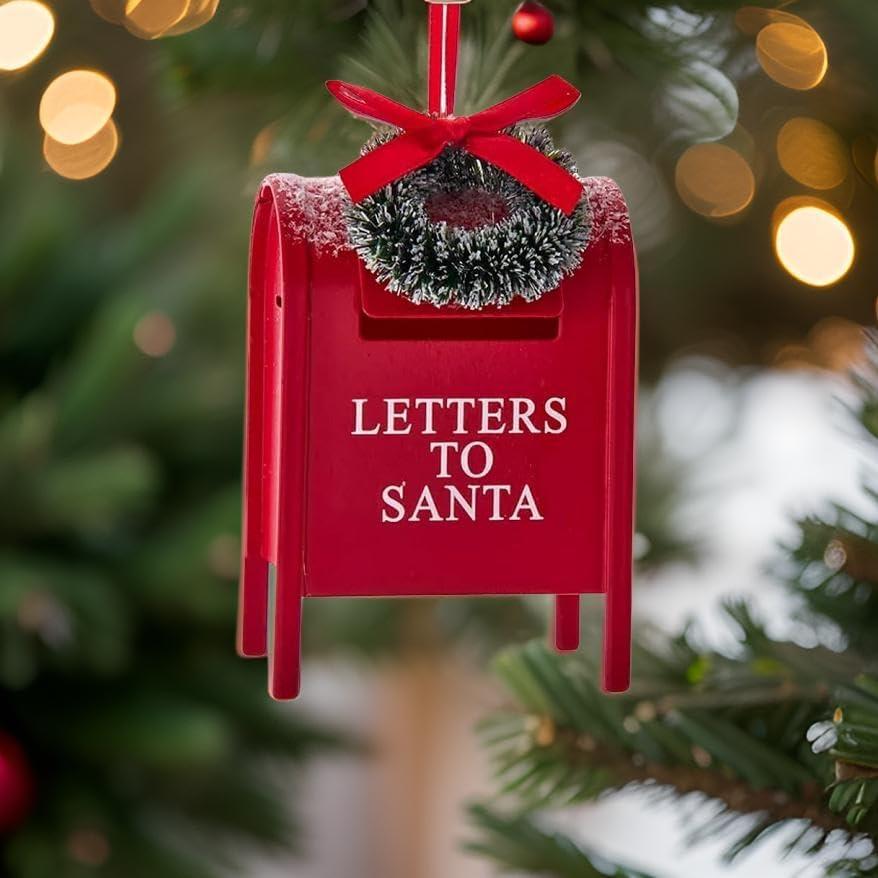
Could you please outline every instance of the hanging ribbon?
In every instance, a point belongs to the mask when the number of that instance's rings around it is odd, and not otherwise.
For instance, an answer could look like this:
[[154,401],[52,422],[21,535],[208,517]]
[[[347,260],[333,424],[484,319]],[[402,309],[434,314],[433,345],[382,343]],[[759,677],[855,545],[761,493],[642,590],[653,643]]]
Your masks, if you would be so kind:
[[327,86],[333,97],[355,115],[367,120],[391,125],[402,130],[400,135],[366,154],[340,171],[340,176],[353,202],[359,202],[387,185],[432,161],[448,146],[455,146],[506,171],[544,200],[568,214],[574,210],[582,195],[583,187],[576,177],[534,148],[503,132],[511,126],[524,121],[552,119],[570,109],[579,100],[580,92],[559,76],[551,76],[541,82],[494,106],[470,116],[433,116],[419,112],[389,99],[369,89],[338,81],[330,81]]
[[428,110],[431,115],[451,116],[454,110],[460,33],[461,5],[456,3],[451,4],[428,1]]

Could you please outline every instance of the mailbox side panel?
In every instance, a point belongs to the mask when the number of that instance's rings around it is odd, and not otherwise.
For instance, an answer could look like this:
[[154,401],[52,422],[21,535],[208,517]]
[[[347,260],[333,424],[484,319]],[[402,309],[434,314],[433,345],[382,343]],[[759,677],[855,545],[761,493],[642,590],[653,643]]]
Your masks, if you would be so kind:
[[265,540],[269,527],[264,515],[263,469],[265,436],[264,415],[266,406],[265,367],[269,318],[266,313],[266,295],[278,266],[279,252],[278,232],[270,194],[260,191],[256,201],[252,227],[248,285],[245,432],[243,470],[242,549],[239,597],[237,644],[239,653],[246,657],[265,656],[267,651],[267,632],[269,557],[265,550]]
[[[261,188],[254,215],[248,305],[248,344],[242,557],[238,634],[239,651],[245,656],[269,655],[269,693],[276,698],[292,698],[299,692],[301,607],[304,588],[304,546],[309,324],[309,252],[299,230],[303,222],[298,205],[289,199],[290,185],[283,177],[269,177]],[[275,564],[274,590],[269,588],[269,563]]]

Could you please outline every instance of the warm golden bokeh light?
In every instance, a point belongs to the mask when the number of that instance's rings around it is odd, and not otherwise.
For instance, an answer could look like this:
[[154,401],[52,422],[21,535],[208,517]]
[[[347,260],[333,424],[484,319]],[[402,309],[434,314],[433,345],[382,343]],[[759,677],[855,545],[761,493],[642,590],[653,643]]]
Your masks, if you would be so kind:
[[12,0],[0,6],[0,70],[11,71],[23,68],[39,57],[49,44],[53,35],[55,26],[53,14],[44,4],[35,0]]
[[267,159],[277,136],[278,122],[271,122],[260,130],[255,137],[252,143],[250,153],[250,163],[254,166],[258,166],[264,163]]
[[95,13],[110,23],[119,25],[124,22],[126,0],[90,0],[90,5]]
[[139,37],[146,39],[153,39],[159,37],[182,20],[192,6],[197,5],[198,0],[126,0],[124,11],[124,24],[129,31]]
[[82,143],[74,144],[64,144],[54,140],[48,135],[44,136],[43,152],[46,162],[59,175],[72,180],[81,180],[93,177],[105,169],[113,159],[118,148],[118,132],[112,118],[97,134]]
[[735,150],[722,144],[706,143],[693,145],[678,160],[675,173],[676,187],[681,198],[690,209],[706,217],[719,218],[733,216],[746,208],[752,200],[755,193],[755,180],[752,170],[746,160]]
[[759,31],[756,40],[757,58],[764,71],[779,84],[792,89],[803,90],[814,88],[822,81],[828,68],[828,57],[825,45],[817,32],[803,21],[779,21],[771,23]]
[[172,321],[167,315],[158,311],[145,314],[136,324],[133,331],[133,339],[135,344],[145,355],[155,358],[159,358],[168,354],[174,346],[176,339],[176,330]]
[[830,370],[844,373],[862,363],[864,358],[865,339],[864,326],[843,318],[831,316],[824,318],[813,327],[809,334],[810,346],[819,365]]
[[774,244],[775,252],[780,263],[792,276],[804,283],[817,287],[825,287],[835,283],[845,276],[852,266],[855,255],[855,244],[850,230],[842,217],[827,204],[814,200],[792,198],[781,204],[775,213]]
[[114,24],[122,25],[132,34],[142,39],[152,40],[161,37],[182,34],[202,26],[213,18],[218,8],[219,0],[90,0],[92,9],[104,19]]
[[219,0],[197,0],[192,4],[184,17],[163,35],[171,36],[185,33],[198,28],[210,21],[216,13],[219,5]]
[[207,550],[207,563],[213,573],[220,577],[232,580],[236,579],[239,573],[240,555],[240,541],[236,534],[230,533],[221,533],[212,539]]
[[779,347],[774,358],[774,365],[780,368],[795,370],[812,370],[816,369],[844,373],[862,365],[865,359],[865,350],[866,338],[864,326],[844,318],[833,316],[822,319],[812,328],[804,341],[784,344]]
[[54,140],[62,144],[79,144],[93,137],[106,125],[114,110],[116,98],[115,87],[107,77],[100,73],[90,70],[72,70],[59,76],[51,82],[44,92],[39,107],[39,118],[44,131]]
[[796,117],[786,122],[780,129],[777,140],[777,152],[780,163],[785,172],[796,181],[813,189],[828,190],[840,185],[847,177],[849,169],[848,150],[843,140],[831,127],[817,120],[804,117]]

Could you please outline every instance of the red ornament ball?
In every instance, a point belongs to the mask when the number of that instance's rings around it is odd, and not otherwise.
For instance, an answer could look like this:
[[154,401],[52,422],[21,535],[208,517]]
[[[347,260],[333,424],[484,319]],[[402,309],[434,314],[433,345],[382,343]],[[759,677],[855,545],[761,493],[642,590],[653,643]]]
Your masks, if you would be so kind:
[[34,782],[30,768],[23,750],[16,740],[4,733],[0,733],[0,835],[6,834],[17,828],[26,818],[33,804],[35,796]]
[[525,0],[518,8],[512,17],[512,29],[516,38],[526,43],[534,45],[543,45],[553,37],[555,24],[552,12],[541,3],[536,0]]

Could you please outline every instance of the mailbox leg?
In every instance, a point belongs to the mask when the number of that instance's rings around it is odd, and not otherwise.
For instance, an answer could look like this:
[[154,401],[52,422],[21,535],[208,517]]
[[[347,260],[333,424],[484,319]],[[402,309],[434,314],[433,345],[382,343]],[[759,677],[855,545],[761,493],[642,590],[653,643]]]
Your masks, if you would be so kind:
[[627,584],[616,579],[606,596],[606,601],[604,621],[603,670],[603,689],[607,692],[624,692],[629,688],[631,675],[631,627],[632,621],[630,580]]
[[556,595],[555,600],[553,637],[555,648],[559,651],[572,651],[578,649],[580,642],[580,594]]
[[252,369],[257,375],[249,378],[244,461],[244,496],[241,570],[240,575],[237,638],[237,650],[242,657],[264,657],[267,651],[267,627],[269,576],[269,565],[263,553],[262,483],[261,474],[263,462],[262,452],[261,369]]
[[282,563],[279,559],[274,594],[273,634],[269,657],[269,694],[276,700],[294,699],[299,694],[301,677],[301,648],[302,592],[300,567],[294,563]]
[[267,619],[268,563],[262,558],[245,553],[242,562],[241,569],[237,643],[238,654],[246,658],[265,657],[267,647]]

